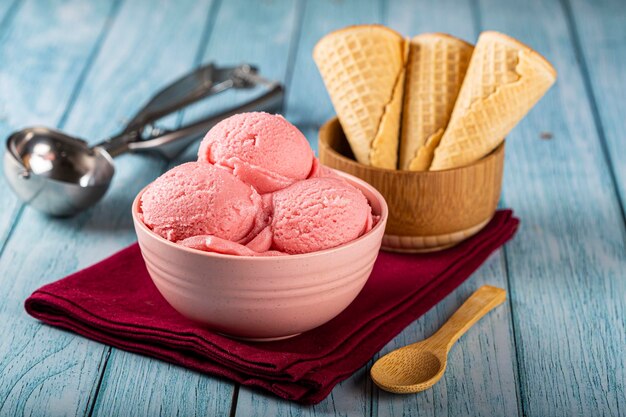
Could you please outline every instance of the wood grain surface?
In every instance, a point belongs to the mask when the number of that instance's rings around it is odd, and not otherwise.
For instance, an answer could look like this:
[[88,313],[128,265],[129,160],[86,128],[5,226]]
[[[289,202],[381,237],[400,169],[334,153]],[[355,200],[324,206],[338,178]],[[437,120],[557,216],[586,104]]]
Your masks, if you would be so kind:
[[[185,416],[228,415],[231,409],[233,396],[239,389],[230,382],[209,377],[158,361],[142,358],[130,353],[114,349],[109,360],[108,373],[103,376],[103,387],[96,403],[94,415],[109,416],[112,409],[123,415],[129,409],[132,415],[172,415],[178,413]],[[216,4],[207,13],[198,13],[199,17],[207,18],[209,22],[200,22],[195,32],[200,32],[203,23],[207,29],[203,43],[198,46],[195,63],[215,61],[222,65],[235,65],[245,62],[252,62],[259,66],[263,74],[274,79],[285,80],[288,63],[288,53],[292,37],[288,34],[295,29],[297,15],[291,2],[284,1],[251,5],[248,1],[229,1],[227,8]],[[216,97],[206,104],[204,111],[227,107],[246,97],[244,93]],[[252,20],[255,16],[267,18],[268,25],[244,25],[236,27],[238,36],[225,41],[232,34],[234,16],[239,16],[246,21]],[[196,158],[197,143],[169,164],[173,165]],[[180,119],[184,122],[190,121],[201,110],[195,107]],[[146,381],[150,381],[150,385],[138,384],[129,375],[143,374]],[[133,399],[147,396],[156,396],[155,401],[137,401]],[[173,402],[170,398],[180,398],[181,394],[188,397],[189,401]],[[167,387],[173,395],[163,395],[161,387]],[[233,44],[241,44],[241,48],[232,48]],[[196,39],[193,34],[191,29],[189,39]],[[128,168],[129,176],[134,171]]]
[[[584,85],[584,70],[579,64],[568,28],[569,22],[562,3],[533,1],[515,5],[492,0],[479,3],[483,27],[504,30],[534,46],[552,62],[559,72],[559,79],[553,88],[509,137],[503,193],[504,204],[515,208],[523,223],[517,238],[506,247],[516,346],[520,371],[520,387],[523,414],[533,416],[550,416],[623,415],[626,401],[622,371],[626,365],[624,326],[626,258],[624,224],[610,169],[607,164]],[[541,132],[550,132],[552,139],[541,139]]]
[[[379,390],[374,391],[374,416],[400,416],[405,415],[428,416],[520,416],[517,365],[511,322],[510,304],[506,304],[477,323],[473,329],[464,336],[450,352],[447,371],[442,380],[431,389],[411,396],[398,396]],[[472,2],[460,0],[433,0],[418,2],[408,0],[389,3],[386,22],[398,30],[410,36],[423,32],[446,32],[474,43],[478,35],[479,17]],[[408,327],[382,350],[377,357],[397,348],[429,337],[445,322],[470,294],[482,285],[493,285],[508,289],[507,272],[503,252],[499,251],[486,262],[472,277],[425,315]]]
[[[126,2],[120,10],[118,17],[112,27],[86,83],[94,88],[84,90],[78,100],[85,106],[77,106],[68,121],[75,128],[77,133],[95,142],[99,135],[109,135],[122,128],[126,119],[146,101],[152,92],[199,64],[199,55],[206,47],[201,35],[214,8],[214,2],[208,1],[182,1],[148,9],[138,2]],[[203,415],[210,409],[223,415],[229,411],[233,385],[158,361],[149,360],[130,353],[104,347],[106,371],[100,375],[99,395],[92,405],[91,415],[127,415],[142,416],[181,414],[186,416]],[[104,210],[86,224],[103,231],[110,228],[127,237],[120,247],[135,239],[132,224],[127,217],[133,197],[143,186],[159,175],[166,168],[166,161],[149,155],[127,155],[115,160],[117,172],[108,194],[96,210]],[[110,117],[90,118],[91,109],[86,103],[97,103]],[[145,28],[136,24],[140,18],[150,22],[158,31],[158,36],[146,36]],[[170,20],[184,22],[181,26],[169,24]],[[112,219],[106,212],[118,213],[119,217]],[[173,403],[170,398],[179,398],[181,402]],[[147,401],[136,400],[145,397]]]
[[[286,101],[285,116],[299,127],[307,137],[311,146],[317,142],[317,129],[325,119],[319,117],[329,117],[332,113],[332,107],[314,63],[311,54],[314,45],[325,33],[345,25],[369,21],[380,21],[380,3],[373,0],[349,0],[340,2],[324,0],[302,2],[299,7],[298,26],[298,43],[294,48],[294,60],[289,71],[289,87]],[[242,387],[239,393],[236,411],[237,417],[270,416],[290,416],[295,415],[312,416],[371,415],[370,399],[373,385],[367,376],[366,369],[362,369],[353,376],[336,387],[328,398],[314,406],[303,406],[276,399],[270,395]]]
[[[0,186],[3,204],[14,206],[3,226],[2,255],[0,259],[0,388],[0,415],[83,415],[88,412],[90,399],[96,395],[103,349],[95,343],[42,325],[24,315],[23,300],[36,287],[76,268],[80,254],[73,251],[76,243],[63,237],[60,245],[57,233],[65,228],[65,223],[52,222],[38,215],[34,219],[21,215],[21,206],[13,202],[14,198],[3,179]],[[0,129],[4,137],[12,130],[34,123],[63,127],[66,113],[73,107],[76,95],[83,84],[84,75],[92,66],[94,51],[98,50],[110,22],[115,18],[119,3],[49,2],[26,1],[19,4],[10,18],[4,20],[0,30],[0,104],[3,114]],[[73,32],[66,30],[71,21]],[[35,214],[26,209],[27,216]]]
[[[560,74],[556,85],[508,137],[502,205],[513,208],[523,222],[518,237],[489,259],[468,281],[390,342],[378,355],[430,336],[474,290],[485,283],[507,289],[509,300],[470,329],[451,350],[446,374],[432,389],[409,396],[396,396],[376,389],[367,375],[370,364],[336,387],[328,398],[316,406],[301,406],[209,376],[119,350],[38,323],[23,312],[23,301],[34,289],[103,258],[135,240],[128,208],[135,193],[169,166],[195,158],[194,145],[173,162],[147,155],[127,155],[116,159],[117,172],[110,191],[96,207],[72,219],[50,219],[19,203],[0,178],[0,416],[228,415],[325,416],[626,416],[626,236],[623,207],[626,203],[625,124],[626,98],[626,10],[623,0],[562,0],[558,2],[498,0],[319,0],[265,0],[260,2],[215,0],[150,1],[0,0],[0,137],[33,123],[59,127],[94,142],[115,133],[156,89],[204,61],[234,64],[248,61],[259,65],[263,74],[287,83],[286,117],[297,125],[316,148],[318,127],[335,114],[311,56],[313,46],[326,32],[354,23],[384,23],[408,36],[434,31],[447,32],[473,42],[481,30],[496,29],[518,38],[548,57]],[[200,111],[215,110],[246,98],[246,93],[228,94],[163,122],[169,127],[194,118]]]
[[430,388],[440,380],[446,369],[450,349],[472,326],[486,314],[506,300],[506,293],[504,289],[488,285],[484,285],[475,291],[434,334],[423,340],[405,346],[393,351],[378,359],[371,368],[370,375],[376,385],[388,392],[401,394],[418,393]]

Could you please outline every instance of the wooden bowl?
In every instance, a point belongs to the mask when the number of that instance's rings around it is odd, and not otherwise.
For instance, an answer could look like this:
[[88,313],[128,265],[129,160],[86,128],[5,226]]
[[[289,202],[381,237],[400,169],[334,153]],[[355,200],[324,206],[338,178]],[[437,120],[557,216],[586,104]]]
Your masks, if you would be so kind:
[[489,155],[470,165],[449,170],[420,172],[382,169],[368,166],[356,162],[337,118],[333,118],[323,125],[319,133],[319,154],[321,163],[327,166],[350,174],[360,178],[374,186],[386,199],[389,209],[389,216],[382,245],[383,249],[399,252],[425,252],[443,249],[452,246],[477,233],[490,221],[495,212],[500,195],[503,171],[504,155],[504,142]]

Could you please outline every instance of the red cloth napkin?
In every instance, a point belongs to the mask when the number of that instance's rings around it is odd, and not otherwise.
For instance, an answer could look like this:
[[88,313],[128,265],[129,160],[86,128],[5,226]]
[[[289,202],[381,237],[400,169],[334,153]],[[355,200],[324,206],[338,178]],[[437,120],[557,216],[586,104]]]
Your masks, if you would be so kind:
[[154,357],[199,371],[228,378],[245,385],[261,387],[283,398],[304,403],[317,403],[326,397],[337,383],[349,377],[404,328],[431,308],[459,285],[486,260],[489,255],[513,236],[519,223],[510,210],[497,211],[494,218],[479,234],[455,247],[444,251],[420,255],[406,255],[380,252],[370,279],[355,301],[337,317],[323,326],[287,340],[259,343],[240,341],[217,334],[181,316],[163,299],[148,275],[137,243],[96,264],[37,290],[25,302],[26,311],[34,317],[48,324],[70,330],[87,337],[122,349]]

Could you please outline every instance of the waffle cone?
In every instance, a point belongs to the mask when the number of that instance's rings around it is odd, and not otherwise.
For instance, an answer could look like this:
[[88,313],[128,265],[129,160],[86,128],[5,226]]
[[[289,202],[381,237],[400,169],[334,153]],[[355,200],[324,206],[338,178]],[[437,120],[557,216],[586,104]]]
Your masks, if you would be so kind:
[[438,33],[417,35],[410,41],[405,86],[399,168],[405,170],[423,171],[428,169],[431,163],[434,151],[442,137],[449,120],[472,54],[473,46],[453,36]]
[[374,25],[351,26],[331,33],[320,40],[314,49],[313,56],[321,74],[340,122],[357,161],[364,164],[382,168],[395,169],[397,165],[397,153],[403,90],[404,70],[406,58],[405,41],[398,33],[382,26]]
[[483,32],[479,38],[471,58],[469,66],[447,127],[435,152],[430,170],[442,170],[467,165],[489,154],[538,101],[556,80],[556,73],[553,67],[540,55],[525,45],[505,35],[495,32]]

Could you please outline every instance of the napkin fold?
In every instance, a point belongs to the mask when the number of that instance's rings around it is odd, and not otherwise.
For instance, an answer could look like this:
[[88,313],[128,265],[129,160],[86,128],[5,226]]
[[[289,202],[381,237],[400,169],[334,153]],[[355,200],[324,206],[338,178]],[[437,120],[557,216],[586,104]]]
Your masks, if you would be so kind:
[[514,235],[519,223],[510,210],[498,211],[490,223],[478,234],[453,248],[438,252],[411,255],[380,252],[371,276],[356,300],[337,317],[324,325],[293,338],[274,342],[248,342],[225,337],[181,316],[164,300],[150,279],[137,243],[92,266],[38,289],[25,302],[26,312],[45,323],[72,331],[97,341],[125,350],[150,356],[198,371],[231,379],[245,385],[260,387],[286,399],[311,404],[322,401],[337,383],[349,377],[404,328],[431,308],[458,286],[496,250]]

